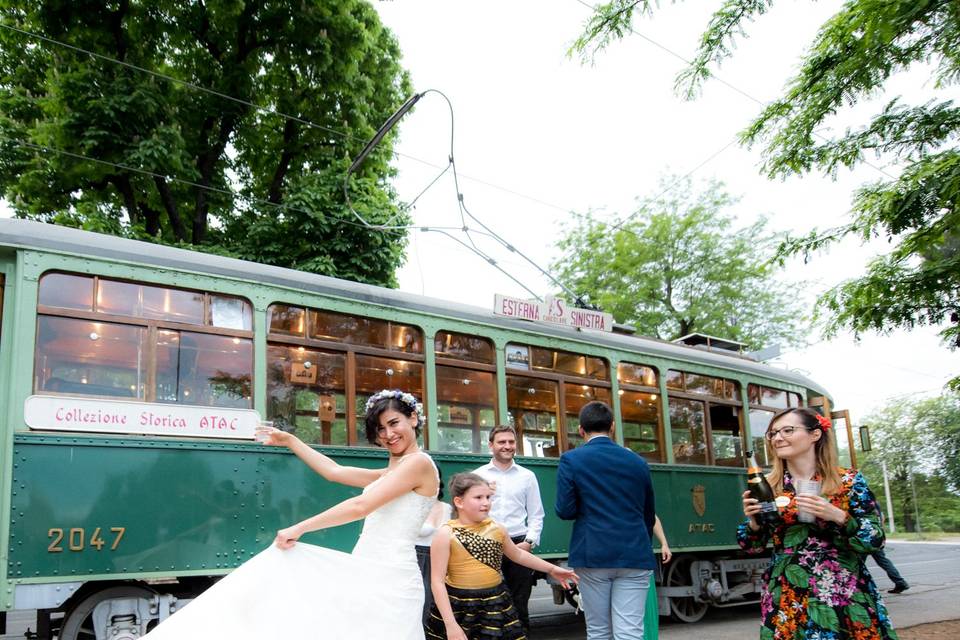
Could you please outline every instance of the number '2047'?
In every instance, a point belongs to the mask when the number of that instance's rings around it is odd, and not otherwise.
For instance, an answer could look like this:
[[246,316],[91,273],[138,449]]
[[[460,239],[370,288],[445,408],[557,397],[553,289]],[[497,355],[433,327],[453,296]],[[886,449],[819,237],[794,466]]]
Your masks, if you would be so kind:
[[88,538],[85,528],[72,528],[68,529],[58,528],[50,528],[47,535],[50,540],[47,550],[51,553],[59,553],[64,551],[64,544],[69,551],[76,552],[82,551],[86,548],[102,551],[106,545],[112,551],[117,549],[125,532],[125,527],[110,527],[108,536],[112,534],[112,540],[108,541],[102,536],[102,527],[96,527]]

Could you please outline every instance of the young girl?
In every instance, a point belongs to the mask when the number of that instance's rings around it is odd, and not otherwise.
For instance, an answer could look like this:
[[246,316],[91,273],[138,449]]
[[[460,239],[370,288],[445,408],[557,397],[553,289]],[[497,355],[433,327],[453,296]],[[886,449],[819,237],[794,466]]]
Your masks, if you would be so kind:
[[431,547],[431,584],[435,602],[425,628],[426,637],[453,640],[468,640],[495,638],[522,640],[526,637],[500,573],[501,562],[504,555],[515,563],[550,574],[566,587],[579,579],[573,571],[547,562],[517,547],[507,534],[505,528],[488,517],[493,492],[485,480],[475,473],[459,473],[452,478],[449,486],[455,519],[446,523],[436,532]]

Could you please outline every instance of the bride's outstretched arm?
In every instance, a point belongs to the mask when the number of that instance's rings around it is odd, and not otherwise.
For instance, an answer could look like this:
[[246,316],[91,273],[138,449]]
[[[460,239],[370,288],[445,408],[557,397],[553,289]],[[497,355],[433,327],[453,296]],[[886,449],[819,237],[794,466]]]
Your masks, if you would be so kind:
[[328,481],[335,482],[349,486],[364,487],[380,477],[386,469],[371,469],[343,466],[308,445],[292,434],[273,428],[258,429],[258,433],[263,439],[264,444],[275,446],[286,446],[299,458],[312,469]]
[[412,456],[410,460],[397,467],[379,483],[365,493],[339,503],[323,512],[278,532],[275,542],[281,548],[291,548],[297,539],[304,534],[313,531],[337,526],[362,519],[383,505],[406,493],[419,490],[425,495],[436,492],[438,488],[435,468],[427,456]]

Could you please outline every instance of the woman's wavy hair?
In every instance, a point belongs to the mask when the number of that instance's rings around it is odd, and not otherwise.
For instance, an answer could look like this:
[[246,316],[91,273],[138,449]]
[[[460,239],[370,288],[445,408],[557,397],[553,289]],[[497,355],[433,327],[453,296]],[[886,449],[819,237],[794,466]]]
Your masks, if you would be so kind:
[[[415,414],[417,409],[416,405],[412,406],[398,397],[380,397],[369,403],[365,418],[365,435],[370,444],[381,446],[378,440],[378,433],[380,426],[380,415],[387,410],[395,410],[409,418]],[[419,438],[424,418],[418,414],[418,423],[415,428],[415,433]]]
[[[823,427],[818,419],[819,414],[813,409],[806,407],[784,409],[776,414],[771,420],[767,429],[768,434],[779,419],[789,414],[796,414],[805,428],[809,431],[820,430],[821,436],[815,444],[816,472],[821,479],[821,490],[823,495],[831,495],[840,489],[842,480],[838,467],[838,456],[834,437]],[[771,441],[765,437],[768,459],[772,461],[772,471],[768,474],[767,478],[776,494],[782,493],[784,489],[783,483],[786,464],[783,460],[777,457]]]

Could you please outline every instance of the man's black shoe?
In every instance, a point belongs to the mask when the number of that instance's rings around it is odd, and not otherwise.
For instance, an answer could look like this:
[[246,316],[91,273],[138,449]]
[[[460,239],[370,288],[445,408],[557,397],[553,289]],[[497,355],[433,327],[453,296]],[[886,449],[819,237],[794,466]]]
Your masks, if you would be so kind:
[[908,584],[896,584],[892,589],[888,590],[888,593],[893,594],[898,594],[903,592],[910,588]]

